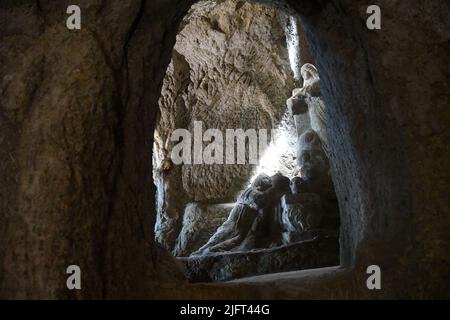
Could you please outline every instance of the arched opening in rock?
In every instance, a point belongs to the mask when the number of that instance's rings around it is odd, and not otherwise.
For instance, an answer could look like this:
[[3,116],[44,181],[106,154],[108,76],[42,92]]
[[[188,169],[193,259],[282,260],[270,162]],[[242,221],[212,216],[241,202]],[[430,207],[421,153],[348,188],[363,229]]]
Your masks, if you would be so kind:
[[221,281],[262,274],[339,265],[339,211],[330,171],[328,142],[325,123],[325,107],[320,91],[320,79],[306,41],[300,17],[279,9],[245,1],[228,0],[224,1],[200,1],[193,5],[182,22],[162,88],[154,139],[153,163],[157,214],[155,228],[155,240],[185,264],[190,281]]
[[[367,30],[366,3],[346,0],[259,0],[291,8],[301,16],[321,80],[321,95],[325,102],[331,170],[340,207],[341,225],[340,231],[341,269],[332,271],[301,271],[251,284],[187,285],[172,258],[155,244],[153,231],[156,215],[151,167],[154,127],[163,78],[169,62],[179,23],[194,0],[138,1],[82,1],[82,30],[68,30],[65,25],[67,1],[1,1],[0,90],[0,298],[66,298],[231,298],[441,298],[449,296],[448,272],[449,256],[448,154],[449,118],[448,105],[449,35],[449,1],[377,1],[382,9],[382,30]],[[67,291],[65,269],[70,262],[82,268],[83,290]],[[367,290],[367,268],[372,264],[382,268],[382,290]],[[162,281],[173,286],[161,286]],[[219,21],[214,28],[221,29]]]

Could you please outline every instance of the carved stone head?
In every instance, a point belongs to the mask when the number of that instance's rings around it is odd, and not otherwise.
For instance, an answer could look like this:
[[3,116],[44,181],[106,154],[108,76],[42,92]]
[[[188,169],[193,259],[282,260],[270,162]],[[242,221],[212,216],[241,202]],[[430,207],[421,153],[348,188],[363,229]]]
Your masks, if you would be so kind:
[[290,182],[289,178],[288,178],[284,176],[280,173],[278,173],[271,177],[272,181],[272,186],[282,193],[289,191],[289,186]]
[[268,189],[272,186],[272,181],[271,177],[266,174],[262,173],[255,178],[255,179],[252,184],[252,188],[256,189],[260,191],[264,191]]
[[315,66],[309,63],[305,63],[301,68],[301,74],[304,81],[306,83],[314,79],[320,78],[319,77],[318,72]]

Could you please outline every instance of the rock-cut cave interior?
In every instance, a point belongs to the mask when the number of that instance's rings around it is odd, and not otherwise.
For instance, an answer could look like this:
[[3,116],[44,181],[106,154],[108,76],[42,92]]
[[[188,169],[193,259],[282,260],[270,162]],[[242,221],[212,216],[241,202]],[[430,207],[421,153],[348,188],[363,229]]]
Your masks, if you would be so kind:
[[[78,1],[81,12],[80,27],[70,29],[67,23],[69,1],[4,1],[0,5],[0,299],[450,299],[449,119],[450,69],[450,4],[449,0],[422,1],[358,0],[106,0]],[[67,267],[81,269],[82,289],[69,289]],[[381,7],[381,25],[376,28],[368,28],[368,5]],[[382,273],[381,288],[369,288],[367,272],[375,267]]]
[[[154,170],[157,215],[155,227],[156,242],[173,253],[186,267],[188,279],[194,282],[221,281],[262,274],[339,265],[339,208],[330,173],[325,118],[325,105],[320,92],[320,78],[306,41],[299,17],[288,15],[279,10],[252,3],[230,0],[221,2],[203,1],[193,5],[181,25],[163,85],[159,104],[160,112],[155,131]],[[218,160],[211,163],[202,159],[195,164],[192,159],[197,151],[192,141],[200,128],[202,157],[219,139],[221,148],[216,149]],[[172,135],[180,127],[190,132],[186,146],[190,159],[180,163],[171,155],[177,154],[176,146],[183,142]],[[232,139],[233,149],[229,151],[227,130],[240,130],[249,135]],[[259,161],[249,162],[251,145],[255,145]],[[212,128],[221,132],[213,140],[203,136]],[[246,156],[238,163],[238,143],[242,143]],[[232,162],[222,158],[231,153],[235,157]]]

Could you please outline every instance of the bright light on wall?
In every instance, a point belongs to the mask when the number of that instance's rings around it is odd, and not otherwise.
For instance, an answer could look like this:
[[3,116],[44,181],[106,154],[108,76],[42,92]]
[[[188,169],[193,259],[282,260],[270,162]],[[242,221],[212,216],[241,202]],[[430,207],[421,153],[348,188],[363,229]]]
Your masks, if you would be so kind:
[[290,178],[298,174],[298,170],[295,159],[296,143],[295,127],[289,114],[285,113],[281,122],[274,131],[275,133],[263,154],[259,160],[259,164],[256,169],[255,172],[250,181],[251,183],[259,174],[264,173],[270,176],[279,172]]
[[285,30],[286,34],[286,39],[289,58],[291,68],[294,74],[294,79],[299,80],[301,76],[300,71],[301,66],[300,65],[300,49],[299,36],[297,26],[297,22],[295,17],[290,16],[288,22],[289,22]]

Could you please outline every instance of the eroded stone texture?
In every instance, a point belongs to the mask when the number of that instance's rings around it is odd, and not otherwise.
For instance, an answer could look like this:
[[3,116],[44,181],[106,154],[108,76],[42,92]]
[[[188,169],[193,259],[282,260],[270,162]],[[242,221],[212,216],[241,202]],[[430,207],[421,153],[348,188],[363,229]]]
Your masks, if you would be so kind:
[[[221,130],[225,138],[226,129],[265,129],[269,130],[279,125],[285,112],[284,102],[294,84],[293,74],[290,68],[285,39],[285,31],[279,20],[279,15],[276,10],[245,2],[233,0],[217,2],[201,1],[191,9],[177,38],[169,68],[163,84],[160,102],[160,116],[155,135],[156,170],[158,170],[163,160],[171,155],[172,149],[177,142],[170,141],[174,129],[186,128],[193,134],[194,121],[202,121],[203,132],[210,128]],[[171,184],[170,189],[157,177],[159,189],[164,189],[166,194],[157,198],[161,201],[156,228],[157,240],[170,250],[174,247],[176,236],[182,228],[182,218],[185,205],[190,202],[204,202],[215,203],[235,201],[240,192],[246,187],[257,166],[248,164],[248,159],[245,165],[186,164],[168,173],[167,184]],[[282,163],[286,166],[292,168],[294,164],[294,151]],[[286,120],[282,125],[288,129],[294,125]]]

